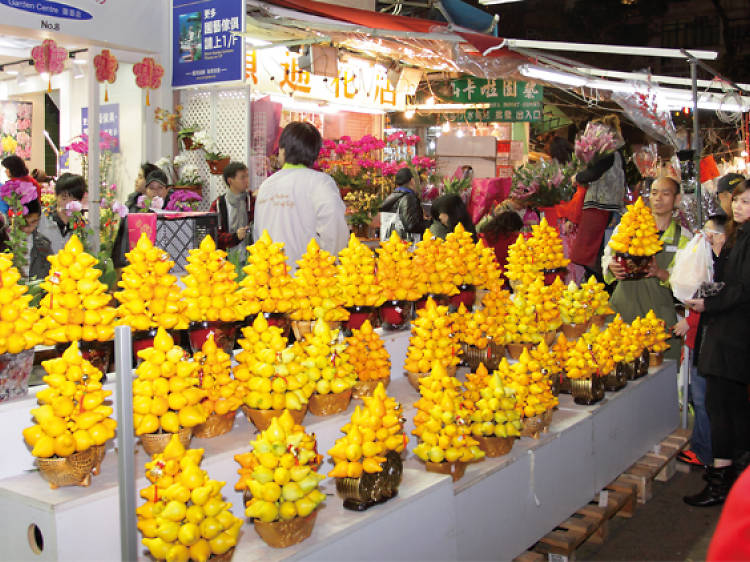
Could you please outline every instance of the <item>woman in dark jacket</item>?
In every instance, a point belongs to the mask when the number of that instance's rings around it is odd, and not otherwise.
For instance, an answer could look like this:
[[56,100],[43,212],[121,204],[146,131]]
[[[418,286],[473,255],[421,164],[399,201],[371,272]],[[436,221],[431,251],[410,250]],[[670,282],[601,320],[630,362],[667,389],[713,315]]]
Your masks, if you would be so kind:
[[431,213],[433,221],[429,228],[434,237],[445,239],[448,234],[454,231],[456,226],[461,223],[465,230],[471,234],[476,244],[478,240],[475,227],[467,210],[466,206],[460,196],[451,194],[447,194],[439,197],[432,202]]
[[396,188],[383,202],[380,207],[381,217],[381,240],[387,240],[394,229],[402,239],[407,239],[409,234],[419,235],[423,234],[427,226],[424,221],[421,203],[417,194],[414,189],[414,181],[413,176],[409,168],[402,168],[397,173],[395,177]]
[[703,299],[688,299],[685,304],[702,314],[706,329],[699,357],[699,370],[706,378],[706,407],[711,425],[711,440],[714,459],[713,466],[707,469],[707,485],[699,494],[685,498],[686,503],[696,506],[709,506],[723,503],[737,475],[747,466],[750,459],[750,402],[748,398],[748,385],[750,381],[750,346],[748,342],[750,331],[750,188],[739,186],[734,190],[732,205],[733,219],[730,223],[720,266],[715,273],[716,280],[726,284],[717,295]]

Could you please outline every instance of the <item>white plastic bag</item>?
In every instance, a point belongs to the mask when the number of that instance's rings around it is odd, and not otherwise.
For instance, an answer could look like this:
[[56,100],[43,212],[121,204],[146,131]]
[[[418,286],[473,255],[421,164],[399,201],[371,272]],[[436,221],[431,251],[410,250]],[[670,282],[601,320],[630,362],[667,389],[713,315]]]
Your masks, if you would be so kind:
[[687,299],[691,299],[702,284],[713,281],[713,260],[711,246],[704,234],[699,232],[687,244],[684,248],[677,251],[674,258],[674,265],[669,279],[673,294],[677,299],[683,302]]

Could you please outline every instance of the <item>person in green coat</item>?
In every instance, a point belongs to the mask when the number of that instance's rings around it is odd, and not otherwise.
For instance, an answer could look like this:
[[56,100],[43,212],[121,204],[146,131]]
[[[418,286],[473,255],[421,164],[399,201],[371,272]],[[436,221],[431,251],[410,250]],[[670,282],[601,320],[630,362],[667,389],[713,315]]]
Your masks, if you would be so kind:
[[[674,256],[677,250],[683,248],[691,238],[691,233],[681,227],[678,221],[673,218],[674,210],[679,200],[680,192],[680,184],[672,178],[662,177],[653,182],[650,193],[649,204],[663,243],[663,249],[653,257],[646,277],[639,279],[626,279],[626,270],[614,257],[611,248],[607,247],[602,259],[602,269],[605,273],[604,280],[609,284],[618,281],[612,295],[609,306],[627,322],[631,322],[638,316],[644,316],[651,310],[666,323],[666,327],[669,332],[677,321],[675,305],[669,282],[669,278],[674,262]],[[671,346],[664,356],[671,359],[679,359],[680,353],[681,339],[673,337],[666,342]]]

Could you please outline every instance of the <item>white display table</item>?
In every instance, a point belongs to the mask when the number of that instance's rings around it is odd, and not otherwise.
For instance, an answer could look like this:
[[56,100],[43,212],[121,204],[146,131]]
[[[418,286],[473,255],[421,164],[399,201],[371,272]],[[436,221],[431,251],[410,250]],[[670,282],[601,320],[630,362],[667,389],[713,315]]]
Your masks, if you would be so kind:
[[[298,545],[282,550],[267,548],[250,525],[245,527],[233,560],[274,560],[284,558],[317,560],[432,559],[436,560],[507,559],[515,557],[592,498],[600,489],[678,426],[678,412],[675,362],[667,362],[644,378],[630,383],[618,393],[607,393],[605,400],[591,407],[577,406],[564,394],[549,431],[537,440],[524,438],[517,441],[509,455],[470,465],[464,477],[455,484],[446,476],[428,473],[413,455],[408,458],[398,497],[363,513],[347,512],[334,492],[331,478],[321,484],[329,496],[319,515],[311,538]],[[51,490],[38,474],[18,471],[0,481],[0,535],[6,560],[118,560],[120,556],[116,452],[109,450],[100,475],[92,479],[91,487]],[[237,479],[235,454],[247,451],[255,430],[239,413],[232,432],[211,440],[193,439],[192,448],[206,448],[202,466],[214,479],[227,481],[223,491],[235,514],[242,516],[241,495],[232,488]],[[32,460],[22,441],[20,430],[31,422],[28,414],[33,398],[0,406],[0,426],[6,447],[16,452],[0,460],[0,466],[7,473],[14,467],[32,467]],[[413,428],[413,403],[419,397],[401,373],[409,332],[400,332],[384,337],[393,361],[392,381],[388,392],[404,404],[408,432]],[[304,421],[307,431],[316,433],[321,453],[332,446],[358,401],[353,401],[346,413],[322,419],[308,414]],[[35,554],[29,544],[28,531],[36,523],[45,542],[41,554]],[[135,467],[140,470],[147,458],[138,448]],[[320,472],[327,472],[332,466],[327,458]],[[147,483],[141,476],[136,483],[138,489]],[[410,449],[417,443],[411,436]]]

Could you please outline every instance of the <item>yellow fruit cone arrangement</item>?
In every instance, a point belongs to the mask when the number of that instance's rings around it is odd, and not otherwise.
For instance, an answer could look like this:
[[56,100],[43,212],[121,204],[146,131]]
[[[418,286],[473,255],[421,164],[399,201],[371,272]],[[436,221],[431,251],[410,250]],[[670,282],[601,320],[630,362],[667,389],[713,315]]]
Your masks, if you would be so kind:
[[594,313],[589,306],[589,300],[586,292],[583,288],[579,286],[572,280],[565,289],[559,302],[559,308],[562,321],[567,324],[586,326],[585,325]]
[[337,281],[342,293],[343,305],[347,307],[361,306],[374,307],[380,306],[385,300],[385,296],[376,281],[376,260],[372,250],[363,244],[355,235],[351,234],[348,245],[339,252],[339,264],[337,268]]
[[[552,382],[559,376],[563,367],[562,363],[556,354],[554,346],[551,348],[543,341],[528,352],[532,362],[532,368],[541,370],[539,371]],[[562,334],[559,337],[565,338]]]
[[129,326],[135,331],[145,331],[159,327],[166,329],[188,329],[188,323],[176,277],[169,273],[175,264],[166,252],[154,246],[144,232],[139,239],[136,247],[126,254],[129,264],[123,269],[122,278],[117,285],[123,289],[113,294],[120,304],[117,310],[120,324]]
[[618,313],[600,335],[597,339],[597,344],[608,350],[614,363],[624,362],[633,360],[641,353],[642,349],[637,349],[637,346],[631,343],[631,327],[623,321]]
[[261,236],[252,246],[248,247],[248,264],[242,269],[246,275],[240,283],[240,292],[243,308],[246,315],[253,315],[259,313],[287,313],[291,311],[295,295],[286,255],[283,250],[284,244],[280,242],[273,242],[265,229]]
[[480,239],[476,244],[480,257],[479,269],[477,275],[477,285],[482,286],[486,288],[490,288],[499,284],[502,286],[502,269],[498,262],[493,248],[487,246],[484,241]]
[[185,314],[191,322],[211,321],[232,322],[245,317],[240,301],[236,279],[237,275],[234,265],[226,260],[226,252],[218,249],[210,236],[206,236],[197,248],[190,250],[186,267],[188,274],[182,278],[185,288],[182,292],[182,297],[185,303]]
[[542,276],[541,269],[535,261],[534,250],[522,233],[508,249],[508,255],[505,268],[505,275],[514,287],[529,285],[536,279]]
[[64,343],[78,340],[89,341],[107,341],[113,339],[116,310],[109,305],[111,298],[106,292],[107,287],[98,280],[103,272],[93,266],[98,262],[95,257],[85,252],[81,243],[77,236],[73,235],[62,250],[49,258],[51,265],[50,272],[41,286],[47,293],[40,303],[40,318],[38,330],[46,344]]
[[199,352],[194,354],[193,360],[198,366],[197,374],[199,382],[198,386],[206,392],[206,397],[201,403],[202,409],[207,416],[214,414],[221,416],[237,410],[243,402],[245,388],[243,384],[232,377],[231,368],[231,356],[216,345],[213,334],[210,334]]
[[372,327],[369,320],[365,320],[361,327],[352,331],[352,335],[345,340],[348,359],[358,380],[363,381],[372,381],[390,378],[391,366],[390,357],[380,336]]
[[295,300],[291,316],[293,320],[309,320],[322,319],[328,321],[342,321],[348,319],[348,312],[342,307],[343,301],[341,289],[336,277],[337,273],[334,256],[320,248],[317,242],[314,238],[309,241],[306,252],[298,262],[299,267],[293,279],[293,283],[295,291]]
[[378,256],[376,278],[377,283],[381,290],[386,301],[417,301],[423,294],[418,287],[418,273],[413,266],[411,254],[408,249],[408,244],[400,239],[399,235],[394,230],[388,240],[382,243],[377,250]]
[[553,270],[566,267],[570,263],[569,259],[565,257],[561,238],[557,229],[547,223],[546,218],[542,218],[539,224],[532,226],[532,235],[529,243],[534,253],[534,262],[537,267],[544,270]]
[[555,407],[558,403],[558,398],[552,395],[549,378],[543,373],[541,364],[532,358],[528,350],[524,349],[517,363],[510,365],[504,359],[498,369],[503,378],[503,382],[512,389],[517,401],[517,409],[526,418],[538,416]]
[[39,315],[38,309],[29,307],[29,304],[33,297],[27,293],[28,288],[18,283],[21,277],[17,269],[13,266],[11,254],[2,253],[0,257],[0,354],[9,353],[16,354],[29,349],[40,343],[41,338],[37,330]]
[[78,347],[78,342],[73,342],[63,353],[60,358],[44,361],[42,365],[47,374],[42,380],[49,386],[36,394],[40,406],[30,411],[37,423],[23,430],[24,439],[32,448],[32,455],[39,458],[64,457],[84,451],[95,445],[101,445],[114,436],[117,423],[111,416],[113,409],[103,402],[112,393],[102,389],[101,372],[83,359]]
[[[516,406],[516,401],[513,389],[509,386],[505,386],[500,375],[497,371],[489,375],[484,365],[480,364],[475,374],[468,374],[467,378],[465,396],[473,405],[470,416],[470,429],[473,437],[494,437],[503,438],[520,436],[520,431],[522,427],[521,415]],[[478,393],[479,398],[475,398]]]
[[345,343],[338,341],[338,330],[331,330],[324,321],[318,320],[314,325],[312,333],[306,334],[302,346],[305,354],[302,364],[306,370],[310,380],[315,386],[315,393],[322,395],[342,393],[352,388],[356,381],[356,375],[349,359]]
[[660,239],[653,215],[649,208],[640,197],[635,203],[627,206],[627,211],[622,217],[616,231],[612,236],[608,244],[615,253],[629,254],[633,256],[650,256],[659,252],[663,248],[663,243]]
[[414,419],[415,428],[412,432],[420,441],[413,451],[422,461],[435,463],[448,462],[470,462],[482,459],[486,454],[478,447],[478,442],[471,437],[469,422],[470,411],[463,406],[459,380],[454,377],[449,376],[442,364],[436,361],[430,374],[420,379],[420,399],[414,404],[417,409]]
[[453,276],[447,261],[449,256],[443,240],[434,236],[428,229],[424,234],[422,240],[418,242],[412,256],[412,266],[418,279],[417,290],[421,295],[437,294],[450,295],[458,293],[458,289],[453,282]]
[[382,384],[378,384],[373,396],[364,397],[364,408],[357,406],[351,417],[351,421],[341,429],[345,436],[337,439],[335,445],[327,452],[333,459],[334,467],[327,476],[341,478],[345,477],[358,478],[364,473],[374,473],[383,471],[381,464],[386,461],[385,455],[391,450],[400,453],[406,447],[407,439],[403,431],[401,406],[395,399],[388,397]]
[[589,379],[595,376],[600,376],[606,373],[600,372],[596,357],[593,348],[593,343],[599,334],[597,327],[592,327],[591,329],[568,348],[565,368],[567,376],[571,379]]
[[475,312],[471,312],[466,309],[462,302],[456,312],[450,315],[453,322],[453,331],[460,343],[482,349],[486,349],[490,341],[490,337],[497,335],[497,323],[495,317],[488,317],[483,309]]
[[[535,303],[527,301],[526,296],[523,292],[519,291],[513,295],[510,305],[504,318],[504,323],[503,328],[505,343],[509,344],[514,343],[538,343],[543,338],[537,318]],[[539,277],[536,281],[540,281]]]
[[161,431],[168,433],[177,433],[182,428],[191,428],[206,421],[206,415],[200,403],[206,396],[206,392],[199,387],[198,369],[200,364],[188,360],[185,351],[177,345],[166,331],[160,327],[154,340],[154,346],[138,352],[138,357],[143,360],[136,370],[136,377],[133,381],[133,397],[134,425],[136,435],[152,434]]
[[272,419],[270,426],[251,442],[253,448],[251,452],[234,456],[240,467],[240,477],[235,489],[249,491],[253,498],[246,503],[246,515],[266,523],[277,521],[288,521],[297,517],[308,517],[325,499],[325,494],[318,489],[319,482],[326,477],[316,472],[322,458],[317,454],[315,437],[306,434],[303,427],[295,424],[289,412],[285,411],[280,417]]
[[512,304],[511,293],[503,288],[502,282],[497,282],[490,285],[487,292],[484,296],[481,303],[482,309],[488,317],[495,317],[501,324],[509,306]]
[[648,348],[651,353],[661,353],[665,351],[670,347],[667,341],[670,336],[666,330],[666,326],[664,321],[656,316],[653,310],[649,310],[646,316],[635,318],[631,326],[633,331],[636,335],[636,338],[642,341],[644,348]]
[[205,562],[213,555],[225,554],[237,544],[243,521],[232,514],[230,510],[232,504],[224,501],[221,491],[225,483],[211,479],[200,467],[203,449],[185,449],[175,434],[162,453],[154,455],[151,461],[145,463],[146,476],[151,484],[140,491],[140,496],[147,501],[136,509],[138,528],[143,536],[142,542],[156,560]]
[[405,364],[406,370],[415,373],[424,373],[429,372],[433,365],[433,361],[438,360],[443,367],[448,368],[459,364],[460,347],[458,340],[454,335],[452,325],[447,306],[438,306],[432,298],[428,298],[425,307],[417,311],[417,317],[412,323],[411,336]]
[[234,377],[244,385],[247,391],[243,398],[244,403],[251,408],[263,410],[302,410],[306,405],[314,387],[300,362],[302,353],[299,347],[287,347],[287,340],[283,337],[281,327],[269,326],[263,315],[258,315],[251,326],[244,328],[242,332],[243,337],[237,341],[243,350],[236,357],[238,364],[234,369]]
[[486,281],[485,272],[482,262],[482,246],[475,244],[472,235],[464,229],[462,224],[458,223],[453,231],[447,235],[441,251],[444,251],[444,260],[447,266],[451,283],[456,286],[467,285],[483,285]]
[[604,283],[598,282],[594,276],[590,276],[588,280],[583,283],[580,288],[585,293],[583,299],[591,316],[602,315],[608,315],[614,313],[609,304],[609,295],[606,290]]

